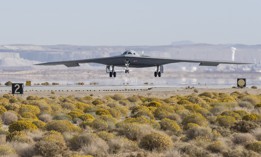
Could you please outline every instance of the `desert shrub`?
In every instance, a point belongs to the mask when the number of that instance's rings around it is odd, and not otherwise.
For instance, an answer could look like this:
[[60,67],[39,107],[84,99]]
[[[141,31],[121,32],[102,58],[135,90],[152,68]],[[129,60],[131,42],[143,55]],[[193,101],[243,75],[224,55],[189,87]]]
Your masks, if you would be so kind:
[[185,127],[184,125],[184,129],[187,130],[194,128],[200,127],[198,124],[194,123],[188,123]]
[[[122,106],[117,106],[113,109],[120,111],[122,116],[127,116],[129,114],[129,110],[128,107]],[[111,114],[113,115],[112,112]]]
[[247,101],[242,101],[238,103],[239,106],[243,108],[253,109],[254,105],[253,107],[253,104]]
[[112,96],[112,100],[113,99],[117,101],[119,101],[125,99],[124,95],[120,94],[116,94]]
[[52,112],[52,108],[51,107],[45,100],[46,99],[40,99],[42,100],[32,101],[31,104],[37,106],[38,106],[42,114],[43,113],[51,113]]
[[248,114],[249,113],[244,110],[234,110],[236,111],[232,111],[240,115],[241,119],[245,116],[248,115]]
[[37,126],[30,121],[24,120],[19,120],[15,122],[10,125],[9,126],[9,132],[19,131],[26,130],[33,131],[31,130],[36,130],[37,128]]
[[70,147],[74,150],[80,150],[84,152],[85,154],[89,154],[95,156],[107,156],[107,152],[109,148],[106,142],[97,136],[97,135],[89,133],[82,133],[84,134],[77,135],[73,137],[70,141]]
[[3,123],[6,125],[10,125],[12,123],[17,121],[18,119],[17,114],[16,113],[11,111],[6,111],[8,112],[3,113],[2,118]]
[[177,104],[182,105],[193,104],[191,102],[185,99],[180,99],[177,103]]
[[204,105],[207,103],[203,100],[205,99],[201,99],[203,98],[196,96],[198,95],[193,94],[188,96],[187,95],[187,99],[192,103],[197,104]]
[[16,153],[14,149],[9,145],[0,145],[0,156],[9,156],[17,154]]
[[230,149],[222,154],[224,155],[222,156],[227,157],[258,157],[261,156],[257,153],[253,151],[244,149],[245,148],[239,147],[237,148]]
[[205,117],[204,118],[201,114],[197,113],[196,114],[192,114],[185,117],[182,122],[183,125],[187,125],[189,123],[193,123],[197,124],[201,126],[205,126],[209,123],[208,122]]
[[16,103],[20,101],[14,97],[13,97],[9,99],[10,104],[11,103]]
[[251,143],[247,145],[246,144],[246,149],[254,151],[258,153],[261,153],[261,141],[259,141],[257,142]]
[[215,96],[210,92],[204,92],[198,95],[201,97],[205,97],[212,98]]
[[147,117],[141,116],[142,117],[132,118],[127,118],[123,121],[127,123],[131,123],[146,124],[150,125],[154,128],[160,128],[160,125],[157,121],[148,119]]
[[253,122],[257,121],[260,121],[261,120],[261,116],[257,114],[252,114],[254,113],[250,114],[249,114],[243,117],[243,120],[250,121],[255,121]]
[[235,134],[232,139],[233,143],[238,144],[245,145],[250,143],[254,141],[255,139],[252,135],[248,133],[243,133],[245,134],[241,133],[237,133],[239,134]]
[[227,103],[236,102],[236,100],[232,97],[229,95],[225,93],[219,93],[219,96],[218,101]]
[[66,120],[54,120],[52,121],[48,123],[47,122],[46,129],[49,131],[53,130],[59,132],[63,133],[64,132],[71,132],[80,131],[80,128],[79,128],[68,121]]
[[33,141],[33,139],[28,136],[24,131],[15,131],[11,133],[6,137],[7,141],[12,142],[28,143],[32,143]]
[[84,113],[91,113],[95,114],[95,112],[100,108],[97,106],[88,106],[90,107],[86,107],[84,110]]
[[167,117],[172,115],[174,112],[174,108],[170,106],[160,106],[162,107],[158,107],[154,112],[154,116],[156,119],[160,119],[167,118]]
[[212,133],[210,128],[200,127],[193,127],[189,129],[185,132],[185,133],[188,139],[191,140],[199,137],[201,138],[210,139],[212,137]]
[[164,130],[168,130],[174,132],[174,133],[178,133],[181,132],[181,129],[179,125],[174,121],[167,118],[163,118],[165,119],[161,120],[160,124],[162,129]]
[[61,102],[61,107],[64,109],[70,110],[74,110],[76,108],[74,104],[75,103],[69,102],[63,102],[62,104]]
[[212,152],[215,153],[219,153],[224,152],[227,146],[222,142],[220,141],[216,141],[214,142],[209,145],[208,145],[207,149]]
[[206,109],[197,104],[188,104],[190,105],[185,105],[185,108],[191,111],[192,112],[197,112],[205,116],[208,116],[212,114]]
[[38,141],[35,145],[35,149],[36,153],[45,157],[56,156],[62,156],[67,148],[66,144],[63,137],[60,133],[55,131],[51,131],[51,132],[46,133],[41,140]]
[[211,157],[210,153],[207,151],[199,147],[194,145],[195,144],[186,144],[188,145],[180,146],[182,147],[178,150],[183,154],[185,154],[188,156],[185,156],[185,157],[189,156],[187,157]]
[[38,115],[40,112],[40,110],[38,106],[28,105],[21,105],[19,112],[20,114],[23,113],[31,113],[35,115]]
[[261,108],[261,103],[257,104],[256,103],[255,108]]
[[92,128],[93,128],[100,131],[108,129],[108,127],[109,127],[107,122],[105,120],[99,119],[95,119],[91,124]]
[[22,117],[28,119],[37,119],[37,117],[34,113],[28,112],[24,112],[20,114],[21,116]]
[[85,103],[80,102],[76,102],[78,103],[75,103],[75,107],[79,110],[83,111],[88,107],[90,107],[90,105]]
[[229,116],[223,116],[221,115],[217,117],[217,121],[219,125],[225,127],[229,127],[233,126],[236,121],[237,120],[233,117]]
[[140,142],[139,145],[141,148],[147,150],[152,151],[154,150],[161,151],[169,149],[173,144],[173,143],[170,137],[167,135],[160,133],[158,133],[154,132],[154,133],[149,134],[143,137]]
[[121,111],[116,108],[110,108],[108,111],[110,112],[110,116],[111,115],[115,118],[120,118],[121,116]]
[[140,98],[137,96],[130,96],[132,97],[128,97],[127,100],[130,102],[134,103],[140,101]]
[[[108,152],[111,154],[123,154],[127,152],[137,152],[135,151],[139,150],[137,143],[138,142],[135,142],[123,137],[116,137],[108,141],[109,148]],[[138,154],[137,156],[139,156]]]
[[37,96],[29,96],[25,99],[28,100],[38,100],[41,99]]
[[111,115],[109,111],[105,109],[99,109],[96,111],[96,115]]
[[218,115],[227,110],[225,106],[223,105],[219,105],[213,104],[215,105],[211,105],[213,106],[210,110],[210,112],[214,114],[214,115]]
[[53,104],[49,107],[51,107],[52,113],[59,113],[63,110],[61,105],[55,104]]
[[52,120],[52,116],[48,114],[41,114],[41,116],[40,114],[38,118],[42,121],[45,122],[50,122]]
[[257,97],[253,95],[249,95],[245,96],[240,100],[250,102],[253,106],[257,104],[259,101]]
[[94,157],[91,155],[84,155],[78,154],[74,154],[69,157]]
[[148,108],[144,106],[137,106],[133,108],[132,111],[132,117],[138,117],[143,116],[150,117],[148,118],[154,119],[154,117],[152,113],[149,109],[150,108]]
[[120,105],[125,106],[129,105],[130,103],[128,100],[124,99],[125,100],[120,100],[119,103]]
[[68,115],[64,114],[57,114],[59,115],[54,115],[53,120],[66,120],[71,121],[72,119],[72,117]]
[[258,87],[256,86],[251,86],[251,89],[258,89]]
[[95,105],[100,105],[104,103],[101,99],[94,99],[96,100],[92,101],[92,104]]
[[4,106],[0,106],[0,115],[7,111],[5,107]]
[[16,152],[19,157],[31,157],[35,155],[34,146],[31,144],[27,143],[13,142],[12,145]]
[[145,105],[148,107],[159,107],[163,105],[161,103],[156,101],[153,101]]
[[115,129],[115,125],[117,121],[117,119],[116,119],[110,115],[105,115],[101,116],[98,118],[104,121],[108,124],[108,129],[111,130]]
[[46,123],[42,121],[38,120],[34,120],[32,123],[37,126],[37,128],[41,129],[45,129]]
[[84,114],[79,117],[79,118],[83,120],[84,121],[93,121],[95,119],[94,116],[93,116],[90,114]]
[[235,125],[231,128],[233,129],[240,132],[245,133],[249,132],[254,129],[258,127],[258,125],[253,122],[249,121],[243,121],[245,120],[241,121],[240,121],[234,124]]
[[74,110],[72,111],[67,114],[73,118],[71,119],[77,118],[81,117],[80,116],[84,114],[84,113],[78,110]]
[[86,96],[82,98],[83,100],[87,101],[91,101],[93,98],[91,95],[90,96]]
[[237,113],[233,111],[226,111],[224,112],[220,115],[225,116],[229,116],[233,117],[237,120],[240,120],[241,118],[241,116]]
[[117,131],[119,135],[123,135],[129,139],[132,140],[140,140],[142,137],[151,132],[152,128],[146,125],[143,125],[135,123],[123,123],[125,122],[117,124]]
[[116,136],[112,133],[110,133],[105,131],[101,131],[96,134],[102,139],[106,141],[108,141],[114,138]]
[[232,135],[233,133],[233,131],[229,128],[227,128],[219,126],[211,126],[212,130],[212,132],[217,132],[219,134],[224,137],[228,137]]
[[252,131],[252,132],[255,137],[258,141],[261,141],[261,128],[258,128]]

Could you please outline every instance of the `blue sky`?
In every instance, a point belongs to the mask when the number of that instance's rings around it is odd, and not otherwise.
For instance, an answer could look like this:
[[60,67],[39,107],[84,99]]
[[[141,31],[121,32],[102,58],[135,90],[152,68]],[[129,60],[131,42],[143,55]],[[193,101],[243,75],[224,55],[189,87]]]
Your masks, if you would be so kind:
[[41,0],[0,0],[0,44],[66,44],[89,45],[164,45],[169,44],[174,41],[190,40],[195,42],[214,43],[214,44],[227,43],[261,44],[261,0],[158,0]]

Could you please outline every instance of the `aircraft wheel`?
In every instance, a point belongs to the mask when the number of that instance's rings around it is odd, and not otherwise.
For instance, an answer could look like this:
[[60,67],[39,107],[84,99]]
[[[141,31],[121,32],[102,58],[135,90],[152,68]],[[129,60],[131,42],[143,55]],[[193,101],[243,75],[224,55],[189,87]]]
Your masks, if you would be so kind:
[[157,77],[158,73],[156,72],[154,72],[154,76]]
[[109,76],[112,77],[113,73],[111,72],[109,72]]
[[116,72],[113,72],[113,76],[116,77]]
[[161,77],[161,72],[158,72],[158,77]]

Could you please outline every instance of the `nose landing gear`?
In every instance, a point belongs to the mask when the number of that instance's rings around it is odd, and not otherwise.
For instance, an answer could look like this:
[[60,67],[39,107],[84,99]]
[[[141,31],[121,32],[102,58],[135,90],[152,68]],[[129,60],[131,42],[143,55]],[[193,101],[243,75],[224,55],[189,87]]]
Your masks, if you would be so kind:
[[126,59],[125,62],[125,73],[129,73],[129,67],[130,63],[129,59]]

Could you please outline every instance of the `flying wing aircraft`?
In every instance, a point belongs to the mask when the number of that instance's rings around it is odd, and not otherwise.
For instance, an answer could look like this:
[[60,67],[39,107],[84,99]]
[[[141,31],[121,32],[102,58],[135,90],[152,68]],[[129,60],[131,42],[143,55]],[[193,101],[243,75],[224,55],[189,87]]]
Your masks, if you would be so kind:
[[173,63],[185,62],[192,63],[199,63],[200,66],[217,66],[220,64],[251,64],[249,63],[243,63],[231,61],[232,62],[222,61],[212,61],[190,60],[177,59],[161,58],[157,58],[141,55],[136,52],[132,50],[127,50],[121,55],[110,57],[97,58],[89,59],[77,60],[65,61],[51,62],[36,64],[39,65],[64,65],[68,67],[73,67],[80,66],[81,63],[95,63],[102,64],[106,65],[106,72],[107,74],[108,72],[110,77],[116,77],[116,74],[115,67],[125,67],[125,73],[130,73],[129,69],[130,67],[139,68],[152,67],[156,67],[156,71],[154,72],[154,76],[157,77],[161,77],[161,74],[165,72],[164,71],[163,65]]

